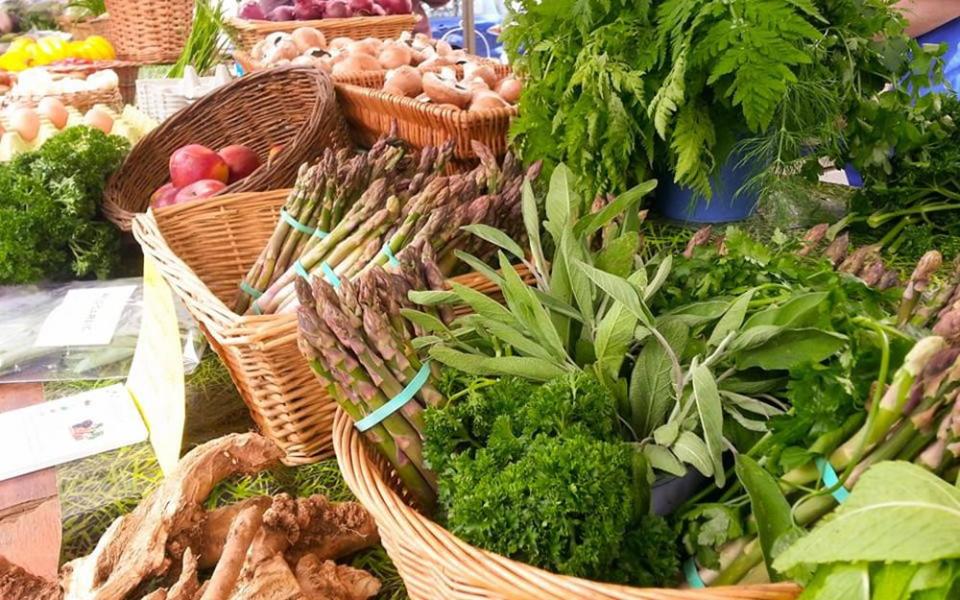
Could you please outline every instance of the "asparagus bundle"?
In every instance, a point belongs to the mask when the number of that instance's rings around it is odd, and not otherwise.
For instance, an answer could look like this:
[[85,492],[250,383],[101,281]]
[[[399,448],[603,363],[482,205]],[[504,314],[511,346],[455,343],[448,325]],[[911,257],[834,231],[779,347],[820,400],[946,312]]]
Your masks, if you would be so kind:
[[[295,286],[297,278],[322,276],[333,283],[358,276],[377,266],[393,263],[403,248],[420,239],[428,239],[437,253],[443,272],[448,272],[456,264],[454,250],[476,242],[466,241],[460,227],[475,223],[484,223],[517,229],[521,223],[519,203],[524,172],[511,154],[500,165],[486,148],[478,144],[476,149],[482,158],[481,164],[471,172],[446,176],[439,174],[437,166],[449,156],[451,147],[424,150],[412,177],[401,179],[383,177],[372,182],[323,239],[311,239],[299,246],[291,266],[274,278],[256,301],[255,306],[261,313],[293,312],[298,304]],[[534,167],[529,173],[535,175],[538,167]]]
[[259,304],[251,304],[294,265],[298,257],[318,245],[344,218],[373,182],[378,182],[382,189],[392,194],[399,186],[406,185],[420,173],[414,167],[434,173],[442,169],[453,148],[441,150],[429,149],[421,155],[433,160],[421,161],[419,166],[412,161],[408,151],[395,137],[389,135],[380,139],[368,152],[355,155],[348,150],[335,151],[328,149],[315,166],[301,166],[295,185],[284,206],[274,231],[260,255],[242,282],[235,306],[237,312],[265,312]]

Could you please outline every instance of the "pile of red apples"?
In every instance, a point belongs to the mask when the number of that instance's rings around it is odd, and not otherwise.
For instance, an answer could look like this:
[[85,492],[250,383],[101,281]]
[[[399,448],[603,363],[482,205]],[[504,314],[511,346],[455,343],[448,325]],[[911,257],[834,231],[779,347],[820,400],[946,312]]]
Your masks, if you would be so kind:
[[261,166],[260,157],[251,149],[243,145],[229,145],[216,152],[202,145],[190,144],[177,149],[170,157],[169,165],[170,181],[155,191],[151,197],[151,207],[158,208],[208,198],[217,194],[230,185],[247,177]]

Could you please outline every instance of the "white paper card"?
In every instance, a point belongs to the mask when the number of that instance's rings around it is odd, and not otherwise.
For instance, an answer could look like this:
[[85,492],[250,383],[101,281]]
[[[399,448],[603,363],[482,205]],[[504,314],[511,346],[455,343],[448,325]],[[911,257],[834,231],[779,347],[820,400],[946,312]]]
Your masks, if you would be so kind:
[[104,288],[70,289],[60,304],[47,316],[34,344],[39,347],[94,346],[110,344],[124,309],[136,287],[135,285]]
[[4,457],[0,464],[0,481],[146,440],[147,430],[125,385],[117,384],[57,400],[0,413],[0,456]]

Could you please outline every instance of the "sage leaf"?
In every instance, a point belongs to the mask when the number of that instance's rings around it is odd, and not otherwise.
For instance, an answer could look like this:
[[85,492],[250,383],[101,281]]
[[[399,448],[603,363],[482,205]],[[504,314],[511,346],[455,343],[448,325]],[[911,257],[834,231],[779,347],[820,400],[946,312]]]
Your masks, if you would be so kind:
[[701,302],[692,303],[666,313],[672,317],[682,318],[688,326],[693,327],[709,322],[721,317],[728,309],[730,305],[730,301],[726,300],[713,300]]
[[440,319],[433,315],[420,311],[409,309],[401,309],[400,312],[402,316],[427,332],[432,333],[448,333],[449,329]]
[[503,277],[483,261],[476,257],[468,253],[456,249],[455,255],[459,260],[467,264],[473,270],[479,273],[493,283],[502,288],[503,284]]
[[653,433],[654,440],[657,444],[665,447],[669,447],[675,442],[679,435],[679,423],[676,421],[671,421],[655,429]]
[[707,366],[700,364],[695,367],[692,372],[693,396],[695,400],[704,438],[714,470],[717,487],[723,487],[725,483],[725,475],[722,463],[723,418],[721,401],[713,374]]
[[759,325],[750,328],[746,328],[740,332],[730,345],[730,351],[736,351],[743,350],[762,345],[783,331],[783,328],[775,325]]
[[818,317],[823,314],[829,294],[828,292],[812,292],[792,297],[782,305],[770,308],[752,315],[745,325],[745,329],[762,325],[771,325],[789,328],[810,327],[818,324]]
[[[567,270],[568,278],[573,295],[588,331],[592,331],[595,317],[594,300],[595,289],[592,283],[580,269],[575,267]],[[564,229],[561,239],[560,250],[565,258],[565,264],[570,265],[586,259],[585,253],[575,240],[572,230],[569,226]]]
[[765,370],[787,370],[808,364],[818,363],[834,355],[846,345],[847,337],[840,334],[816,329],[796,329],[784,331],[757,346],[740,351],[736,355],[736,362],[739,369],[758,367]]
[[679,461],[669,449],[653,444],[648,444],[643,447],[643,452],[652,467],[657,470],[679,477],[681,477],[686,474],[686,470],[682,463]]
[[509,262],[504,252],[499,252],[500,270],[504,278],[503,294],[512,313],[528,330],[536,335],[538,339],[558,360],[563,361],[568,358],[567,351],[561,338],[554,326],[549,312],[537,299],[530,287],[525,284]]
[[823,522],[808,535],[791,546],[773,561],[776,570],[783,572],[801,564],[817,564],[839,562],[873,562],[898,561],[924,563],[960,557],[960,490],[920,467],[907,462],[891,461],[876,464],[864,473],[845,502],[837,508],[832,518]]
[[640,235],[634,232],[630,232],[610,241],[596,256],[595,262],[596,268],[621,277],[628,277],[634,269],[634,259],[640,246]]
[[490,357],[481,355],[465,353],[442,346],[433,346],[429,353],[432,358],[445,365],[472,375],[480,375],[515,376],[538,381],[547,381],[564,375],[568,371],[554,362],[532,357]]
[[457,302],[459,297],[453,291],[445,291],[429,290],[427,291],[410,291],[408,294],[408,299],[415,304],[423,306],[432,306],[446,304],[453,304]]
[[[677,401],[672,374],[673,364],[666,350],[657,340],[649,339],[638,355],[631,373],[628,397],[631,408],[631,425],[638,436],[645,437],[661,424]],[[686,345],[690,330],[680,320],[665,320],[658,326],[658,330],[676,354],[680,354]]]
[[714,474],[714,464],[711,460],[709,451],[704,441],[697,435],[689,431],[683,431],[679,436],[671,448],[679,460],[683,462],[691,465],[706,477],[712,477]]
[[654,190],[657,185],[657,180],[648,180],[637,185],[618,196],[615,200],[608,204],[599,211],[586,216],[578,221],[574,231],[577,237],[588,237],[602,228],[616,217],[625,212],[634,210],[642,198]]
[[597,326],[595,338],[595,350],[599,366],[607,376],[614,379],[618,376],[620,369],[633,338],[633,329],[637,322],[636,318],[619,303],[614,302],[600,321]]
[[720,389],[720,393],[725,402],[733,405],[745,411],[760,415],[767,417],[783,414],[783,410],[777,407],[767,403],[745,395],[724,389]]
[[585,274],[600,288],[615,300],[621,303],[645,325],[651,326],[653,322],[653,316],[641,300],[636,288],[625,279],[600,270],[577,260],[576,266],[582,269]]
[[496,320],[485,318],[479,315],[474,315],[476,323],[499,339],[513,348],[520,353],[525,355],[552,361],[556,361],[555,357],[542,345],[537,342],[530,339],[521,332],[513,327]]
[[522,215],[534,263],[540,273],[545,276],[546,274],[546,262],[544,256],[540,234],[540,222],[538,209],[536,199],[529,179],[524,179],[522,186],[522,195],[521,203]]
[[520,324],[513,314],[503,305],[484,294],[474,289],[455,282],[451,282],[451,288],[464,303],[471,308],[474,312],[492,320],[496,320],[507,325],[515,326]]
[[736,457],[735,471],[738,478],[750,497],[752,512],[756,519],[759,540],[768,571],[773,577],[777,574],[772,568],[774,556],[773,552],[777,540],[792,530],[794,525],[791,515],[791,507],[783,495],[776,479],[753,459],[742,454]]
[[756,289],[751,289],[737,297],[717,323],[712,332],[708,340],[708,345],[715,346],[719,345],[730,333],[738,330],[743,323],[751,300]]
[[462,229],[508,252],[520,260],[525,260],[525,255],[523,249],[512,239],[507,234],[500,230],[485,224],[478,223],[465,226]]
[[672,268],[673,259],[671,255],[666,255],[659,265],[655,274],[652,280],[644,286],[644,301],[649,302],[662,286],[666,280]]
[[551,176],[546,199],[546,210],[547,218],[555,232],[559,232],[569,222],[575,211],[579,202],[573,190],[573,177],[567,166],[561,163],[557,165]]

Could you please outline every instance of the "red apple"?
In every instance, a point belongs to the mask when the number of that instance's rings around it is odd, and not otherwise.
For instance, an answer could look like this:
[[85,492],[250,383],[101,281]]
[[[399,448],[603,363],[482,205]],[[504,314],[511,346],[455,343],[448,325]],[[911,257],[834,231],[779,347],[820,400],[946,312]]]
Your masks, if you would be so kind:
[[241,145],[231,145],[221,149],[218,153],[228,166],[229,170],[229,184],[251,175],[260,165],[260,161],[256,153],[248,147]]
[[151,196],[150,205],[156,209],[174,204],[176,196],[179,191],[172,183],[167,183],[156,190]]
[[193,183],[183,188],[176,194],[175,203],[179,203],[211,197],[226,188],[226,184],[222,181],[211,179],[205,179]]
[[229,168],[224,159],[210,149],[198,144],[191,144],[178,149],[170,156],[169,167],[172,182],[174,186],[181,189],[200,180],[215,180],[227,183],[229,176]]

